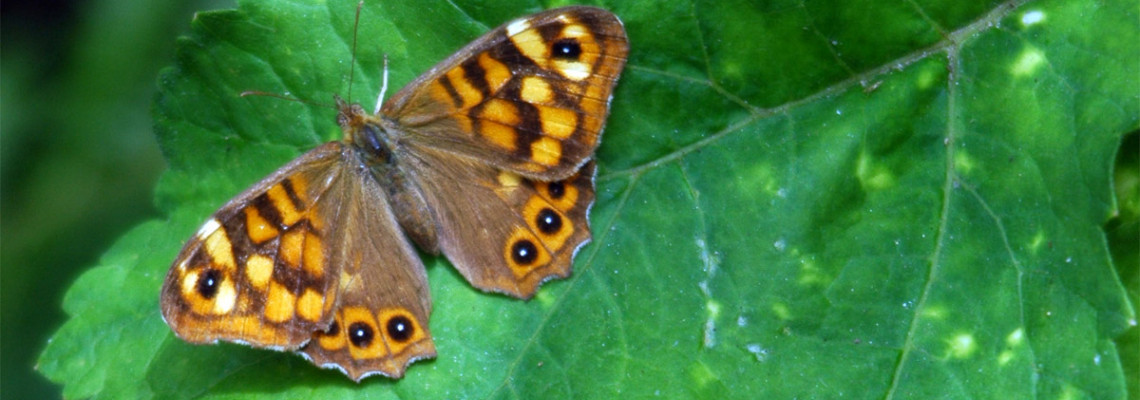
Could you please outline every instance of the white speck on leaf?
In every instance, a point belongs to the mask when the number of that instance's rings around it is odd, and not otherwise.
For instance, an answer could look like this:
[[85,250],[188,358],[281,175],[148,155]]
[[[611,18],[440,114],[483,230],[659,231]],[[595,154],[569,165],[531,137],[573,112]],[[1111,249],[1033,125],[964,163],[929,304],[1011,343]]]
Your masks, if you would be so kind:
[[711,348],[715,346],[716,342],[715,331],[716,331],[715,324],[714,320],[710,317],[706,322],[704,330],[703,342],[704,348]]
[[1042,11],[1038,10],[1029,11],[1022,15],[1021,21],[1023,25],[1028,26],[1034,25],[1041,22],[1045,19],[1045,15]]
[[761,346],[760,344],[752,343],[746,345],[746,349],[755,356],[758,362],[764,362],[767,358],[769,351]]

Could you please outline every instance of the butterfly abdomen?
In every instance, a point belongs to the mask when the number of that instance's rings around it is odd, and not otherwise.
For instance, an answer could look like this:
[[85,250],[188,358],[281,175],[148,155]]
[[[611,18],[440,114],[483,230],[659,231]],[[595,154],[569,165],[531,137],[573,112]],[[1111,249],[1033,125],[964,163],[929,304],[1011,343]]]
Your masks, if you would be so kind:
[[392,208],[397,220],[403,231],[415,244],[419,249],[430,254],[436,255],[440,254],[436,226],[429,207],[419,190],[408,178],[402,170],[394,169],[385,171],[374,171],[377,179],[388,194],[388,201]]

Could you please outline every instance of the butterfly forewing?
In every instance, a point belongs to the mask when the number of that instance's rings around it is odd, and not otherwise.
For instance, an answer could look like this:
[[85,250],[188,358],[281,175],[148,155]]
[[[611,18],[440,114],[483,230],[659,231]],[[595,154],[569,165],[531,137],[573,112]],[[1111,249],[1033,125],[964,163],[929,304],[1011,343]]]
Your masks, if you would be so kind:
[[313,331],[326,327],[331,320],[335,299],[326,295],[335,292],[339,275],[329,261],[323,242],[324,235],[331,221],[317,212],[319,205],[329,202],[328,190],[341,171],[341,156],[337,144],[327,144],[298,158],[236,197],[215,213],[183,248],[167,276],[162,293],[162,309],[165,320],[179,336],[190,342],[201,343],[222,340],[245,342],[255,346],[291,349],[296,348],[309,339]]
[[382,113],[396,119],[409,140],[475,158],[498,168],[540,180],[560,180],[572,174],[591,157],[599,143],[613,88],[624,65],[628,44],[621,22],[610,12],[591,7],[568,7],[548,11],[512,21],[486,34],[438,65],[395,95],[382,109]]

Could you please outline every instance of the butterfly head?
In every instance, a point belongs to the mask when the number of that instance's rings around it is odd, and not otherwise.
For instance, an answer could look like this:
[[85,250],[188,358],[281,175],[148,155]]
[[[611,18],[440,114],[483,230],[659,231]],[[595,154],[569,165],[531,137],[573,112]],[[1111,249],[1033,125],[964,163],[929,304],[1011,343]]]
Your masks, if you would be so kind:
[[359,103],[349,103],[337,95],[335,99],[338,110],[337,121],[344,135],[344,141],[383,161],[389,160],[393,146],[390,135],[385,134],[382,118],[367,114]]
[[338,111],[337,118],[337,122],[344,132],[346,139],[350,138],[351,133],[360,129],[364,124],[368,116],[360,105],[356,103],[350,103],[338,95],[334,97]]

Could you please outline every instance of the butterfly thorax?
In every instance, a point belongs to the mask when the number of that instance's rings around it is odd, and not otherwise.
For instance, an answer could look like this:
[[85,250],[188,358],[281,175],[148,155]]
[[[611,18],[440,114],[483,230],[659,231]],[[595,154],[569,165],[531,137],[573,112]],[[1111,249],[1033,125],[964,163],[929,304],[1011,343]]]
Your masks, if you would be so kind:
[[361,169],[366,170],[384,190],[397,220],[404,232],[422,250],[431,254],[440,254],[435,223],[428,205],[418,187],[409,177],[405,168],[401,168],[398,147],[398,129],[394,123],[386,120],[382,115],[368,115],[359,104],[350,104],[337,96],[336,101],[339,110],[337,120],[344,133],[344,140],[353,150],[359,159]]

